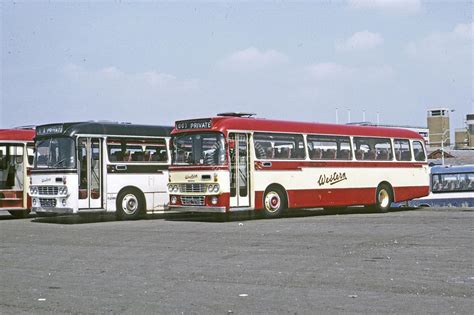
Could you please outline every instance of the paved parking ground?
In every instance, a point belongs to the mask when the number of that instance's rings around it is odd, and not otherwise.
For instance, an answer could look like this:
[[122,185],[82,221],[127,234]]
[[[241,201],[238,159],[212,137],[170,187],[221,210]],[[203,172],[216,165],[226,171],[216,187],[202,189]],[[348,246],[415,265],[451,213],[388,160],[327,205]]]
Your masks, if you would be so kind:
[[365,213],[354,208],[339,215],[316,211],[302,211],[296,215],[274,220],[236,218],[230,222],[219,222],[210,217],[176,216],[168,218],[152,217],[137,221],[116,221],[111,217],[86,220],[72,218],[47,220],[32,217],[20,220],[0,215],[0,314],[40,313],[113,313],[212,314],[287,313],[296,314],[339,313],[411,313],[470,314],[474,308],[473,295],[474,281],[473,258],[473,211],[432,209],[428,210],[394,211],[384,214]]

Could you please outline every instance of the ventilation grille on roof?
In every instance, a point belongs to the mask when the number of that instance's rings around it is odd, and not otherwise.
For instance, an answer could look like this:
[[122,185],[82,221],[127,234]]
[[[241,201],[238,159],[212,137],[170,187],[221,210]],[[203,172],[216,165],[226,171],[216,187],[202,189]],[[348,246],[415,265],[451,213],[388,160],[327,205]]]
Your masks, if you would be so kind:
[[235,112],[227,112],[225,113],[221,113],[217,114],[217,116],[232,117],[242,117],[249,118],[256,115],[255,113],[251,113]]

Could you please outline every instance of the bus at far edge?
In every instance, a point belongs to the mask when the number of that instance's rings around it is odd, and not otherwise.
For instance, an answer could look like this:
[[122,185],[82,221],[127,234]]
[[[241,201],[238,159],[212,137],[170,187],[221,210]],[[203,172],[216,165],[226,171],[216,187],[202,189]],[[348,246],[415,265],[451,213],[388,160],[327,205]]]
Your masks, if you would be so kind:
[[139,125],[126,123],[80,122],[76,123],[62,123],[37,126],[35,142],[35,162],[32,171],[32,182],[30,188],[33,209],[39,215],[85,214],[115,212],[118,218],[135,219],[146,213],[162,213],[167,207],[168,200],[167,187],[170,158],[168,147],[172,127]]
[[474,165],[469,165],[445,166],[437,165],[430,168],[430,193],[427,197],[418,198],[401,203],[399,203],[395,206],[404,207],[460,207],[464,208],[469,207],[474,207]]
[[170,208],[175,211],[192,212],[229,213],[238,211],[255,210],[270,218],[280,216],[285,209],[300,208],[336,208],[357,205],[364,205],[385,213],[394,201],[398,202],[428,195],[429,189],[428,168],[423,138],[417,133],[406,129],[384,128],[271,120],[253,118],[251,114],[225,113],[212,118],[177,121],[172,134],[172,162],[168,187],[170,195]]
[[0,211],[7,211],[16,218],[21,218],[25,217],[29,214],[31,205],[31,200],[28,195],[29,181],[29,175],[33,160],[34,153],[33,152],[34,145],[33,140],[35,133],[34,128],[18,128],[14,129],[0,129]]

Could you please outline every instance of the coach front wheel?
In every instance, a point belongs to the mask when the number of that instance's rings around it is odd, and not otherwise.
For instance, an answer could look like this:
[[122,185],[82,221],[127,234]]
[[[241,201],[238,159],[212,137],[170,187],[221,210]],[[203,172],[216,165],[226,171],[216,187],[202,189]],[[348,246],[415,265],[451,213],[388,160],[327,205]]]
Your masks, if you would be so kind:
[[286,196],[281,189],[275,187],[267,190],[264,197],[264,216],[268,218],[272,218],[279,217],[287,206]]
[[117,217],[120,219],[137,219],[143,214],[145,207],[145,203],[144,198],[142,193],[136,189],[126,188],[119,193],[117,197],[116,205],[117,209]]

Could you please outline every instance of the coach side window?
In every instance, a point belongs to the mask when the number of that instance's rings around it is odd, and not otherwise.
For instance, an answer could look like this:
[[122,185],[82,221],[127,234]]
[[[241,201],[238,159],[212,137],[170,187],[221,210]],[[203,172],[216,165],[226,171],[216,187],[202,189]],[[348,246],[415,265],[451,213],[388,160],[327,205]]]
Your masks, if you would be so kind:
[[411,153],[410,144],[409,140],[401,139],[396,139],[394,140],[395,152],[395,157],[397,161],[411,161],[412,158]]
[[254,133],[254,143],[256,158],[259,159],[305,159],[304,137],[299,134],[287,134],[265,133]]
[[386,138],[378,138],[354,137],[355,154],[356,160],[372,160],[389,161],[393,159],[392,147],[390,139]]
[[426,160],[425,151],[424,151],[422,143],[419,141],[413,141],[413,149],[416,162],[417,161],[424,161]]
[[350,138],[342,136],[308,135],[307,139],[308,145],[308,150],[310,159],[315,160],[348,160],[352,159],[351,152]]
[[136,162],[143,163],[158,163],[167,162],[168,160],[167,148],[165,139],[150,139],[128,138],[107,138],[107,149],[109,160],[110,162],[125,163],[123,162],[132,163]]

